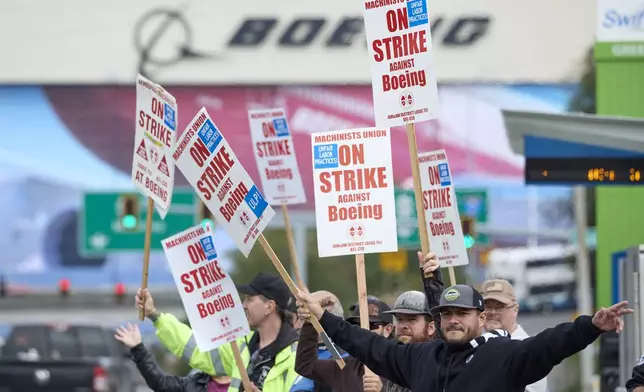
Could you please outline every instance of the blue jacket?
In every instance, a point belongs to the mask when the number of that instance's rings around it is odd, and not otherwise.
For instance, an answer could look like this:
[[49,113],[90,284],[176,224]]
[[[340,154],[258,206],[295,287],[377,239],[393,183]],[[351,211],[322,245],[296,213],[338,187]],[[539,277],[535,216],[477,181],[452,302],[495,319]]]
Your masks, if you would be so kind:
[[[299,375],[295,380],[289,392],[315,392],[315,381],[303,377]],[[332,357],[330,353],[323,344],[318,347],[318,359],[329,359]],[[349,355],[346,353],[342,353],[343,358]]]

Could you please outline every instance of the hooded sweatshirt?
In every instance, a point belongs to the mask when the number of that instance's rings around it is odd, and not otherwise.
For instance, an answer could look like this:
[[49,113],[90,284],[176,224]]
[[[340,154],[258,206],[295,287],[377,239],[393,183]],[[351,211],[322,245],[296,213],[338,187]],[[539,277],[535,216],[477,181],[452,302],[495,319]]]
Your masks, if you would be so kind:
[[427,343],[400,344],[354,326],[325,311],[319,322],[333,341],[380,376],[415,392],[449,392],[474,391],[481,392],[523,392],[526,386],[546,376],[557,364],[585,348],[599,337],[603,331],[593,326],[591,316],[580,316],[572,323],[564,323],[548,329],[533,337],[521,341],[511,340],[506,332],[500,330],[486,333],[467,343],[454,345],[441,340]]
[[626,384],[626,388],[628,392],[632,392],[638,387],[644,387],[644,357],[643,355],[637,366],[635,366],[632,372],[632,378],[628,380]]

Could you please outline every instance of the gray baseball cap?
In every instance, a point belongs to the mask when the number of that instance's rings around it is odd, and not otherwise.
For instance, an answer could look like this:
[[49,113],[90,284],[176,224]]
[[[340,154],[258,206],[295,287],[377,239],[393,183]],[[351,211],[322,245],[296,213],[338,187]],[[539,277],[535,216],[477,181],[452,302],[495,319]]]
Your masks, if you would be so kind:
[[454,307],[459,308],[476,309],[482,312],[484,311],[484,307],[482,295],[474,288],[468,285],[454,285],[444,290],[440,298],[439,305],[431,309],[431,313],[435,314],[446,308]]
[[402,293],[396,300],[392,310],[383,313],[398,314],[425,314],[431,316],[428,303],[425,294],[419,291],[412,290]]

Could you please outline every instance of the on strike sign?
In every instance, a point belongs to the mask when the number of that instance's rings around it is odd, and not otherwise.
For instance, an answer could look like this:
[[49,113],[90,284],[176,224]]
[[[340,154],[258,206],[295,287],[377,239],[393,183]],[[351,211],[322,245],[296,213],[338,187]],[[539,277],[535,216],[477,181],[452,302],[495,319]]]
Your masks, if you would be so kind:
[[255,156],[265,196],[270,204],[297,204],[306,203],[306,197],[295,154],[292,137],[289,131],[284,109],[269,109],[265,110],[252,110],[248,112],[251,133]]
[[431,152],[423,153],[418,155],[421,180],[423,200],[431,249],[436,255],[442,267],[452,267],[465,265],[469,263],[462,230],[458,208],[447,157],[444,149]]
[[429,120],[436,118],[439,104],[434,63],[432,52],[431,34],[427,4],[426,0],[364,0],[365,12],[365,25],[371,62],[372,80],[376,126],[381,127],[390,127]]
[[360,129],[325,132],[312,135],[315,200],[319,257],[325,257],[350,254],[392,252],[397,251],[397,242],[390,134],[390,129],[366,128]]
[[177,114],[177,104],[175,98],[160,87],[139,74],[136,83],[136,126],[134,151],[132,171],[132,180],[138,189],[145,195],[152,198],[158,208],[160,216],[164,218],[170,206],[174,182],[174,162],[171,157],[176,138]]
[[247,257],[257,239],[275,213],[265,200],[217,127],[210,118],[205,108],[202,108],[188,125],[173,153],[173,158],[181,171],[217,221],[228,233],[235,242],[241,252]]
[[174,236],[161,241],[186,312],[194,333],[197,345],[201,351],[207,352],[247,334],[250,330],[240,298],[233,281],[224,269],[219,265],[213,241],[210,225],[203,227],[199,225],[188,229]]

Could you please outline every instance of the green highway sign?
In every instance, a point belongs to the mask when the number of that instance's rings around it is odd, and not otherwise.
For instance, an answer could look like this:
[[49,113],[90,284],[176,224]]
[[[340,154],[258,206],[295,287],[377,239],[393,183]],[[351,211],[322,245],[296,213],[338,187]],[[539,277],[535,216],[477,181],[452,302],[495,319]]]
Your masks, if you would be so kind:
[[[456,192],[457,203],[460,216],[469,216],[474,220],[475,224],[474,226],[476,231],[476,224],[481,223],[487,223],[488,219],[488,199],[486,190],[476,189],[457,189]],[[489,239],[488,235],[479,233],[477,231],[476,236],[476,244],[483,245],[489,244]]]
[[[414,193],[413,189],[408,190],[395,188],[395,195],[398,239],[399,247],[405,249],[418,249],[420,245],[419,233],[417,221],[416,207]],[[473,218],[476,223],[486,223],[488,220],[488,202],[487,191],[483,189],[456,189],[456,195],[458,208],[461,216],[467,215]],[[489,243],[489,236],[477,233],[476,243],[480,245],[484,245]]]
[[398,241],[398,247],[404,249],[418,249],[420,246],[420,239],[417,218],[415,198],[413,190],[408,190],[395,188],[395,201]]
[[[83,206],[79,216],[79,253],[89,256],[130,251],[142,251],[144,246],[145,228],[147,216],[147,199],[134,190],[130,192],[92,192],[84,194]],[[171,207],[166,216],[165,221],[161,219],[155,209],[152,223],[151,250],[163,250],[160,241],[192,226],[197,223],[197,209],[198,197],[191,188],[180,188],[174,190]],[[121,221],[122,211],[121,201],[123,196],[133,194],[138,197],[138,219],[133,220],[129,216],[127,222]],[[127,228],[134,225],[132,229]]]

